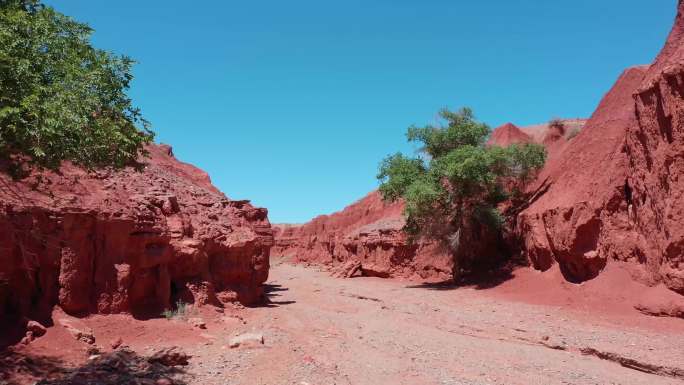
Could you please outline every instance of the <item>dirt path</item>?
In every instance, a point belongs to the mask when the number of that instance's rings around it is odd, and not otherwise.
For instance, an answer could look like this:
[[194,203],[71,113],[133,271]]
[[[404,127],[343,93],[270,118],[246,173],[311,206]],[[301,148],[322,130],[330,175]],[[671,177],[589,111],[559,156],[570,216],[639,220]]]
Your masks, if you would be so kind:
[[[635,311],[629,301],[635,294],[622,284],[623,279],[597,281],[587,285],[558,284],[552,275],[543,275],[524,269],[515,278],[485,290],[435,285],[418,285],[402,281],[373,278],[338,279],[310,268],[277,263],[272,267],[267,288],[270,303],[262,307],[242,309],[222,309],[204,307],[171,321],[161,318],[138,321],[126,315],[97,315],[81,319],[68,316],[57,309],[53,315],[56,324],[42,337],[4,358],[0,353],[0,383],[32,384],[43,378],[61,379],[64,373],[79,373],[90,366],[93,347],[110,356],[114,344],[125,346],[137,357],[148,357],[160,349],[175,346],[192,355],[188,365],[169,375],[144,367],[112,370],[98,358],[94,362],[101,371],[86,371],[98,381],[77,383],[158,385],[158,378],[170,375],[173,384],[208,385],[347,385],[572,384],[684,384],[684,320],[645,316]],[[231,348],[231,339],[250,332],[264,337],[265,344],[255,343]],[[92,346],[73,337],[64,326],[69,324],[83,330],[91,330],[96,342]],[[101,380],[104,374],[114,376],[107,381]],[[74,384],[60,380],[49,384]],[[621,290],[602,290],[605,285]],[[602,286],[597,291],[591,285]]]
[[[209,330],[211,341],[192,352],[195,356],[189,368],[196,384],[297,384],[302,385],[345,384],[443,384],[678,384],[684,381],[684,322],[647,318],[655,327],[627,327],[599,317],[591,320],[558,307],[530,305],[511,301],[500,301],[476,289],[433,290],[423,287],[412,287],[404,282],[371,278],[336,279],[323,272],[285,264],[272,266],[268,289],[271,303],[268,307],[247,309],[246,323],[228,336]],[[226,346],[231,335],[250,331],[264,333],[264,346],[231,349]],[[667,333],[659,332],[657,322],[673,322]]]

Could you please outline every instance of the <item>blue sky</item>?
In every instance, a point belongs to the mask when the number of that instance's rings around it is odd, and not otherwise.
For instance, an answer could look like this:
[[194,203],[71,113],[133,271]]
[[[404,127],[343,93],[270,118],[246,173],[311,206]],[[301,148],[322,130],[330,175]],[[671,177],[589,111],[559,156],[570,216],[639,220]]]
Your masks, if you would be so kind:
[[97,29],[93,40],[98,47],[129,55],[138,61],[131,96],[158,133],[157,141],[172,144],[177,157],[208,171],[214,183],[232,199],[251,199],[255,204],[268,208],[271,221],[296,223],[343,208],[377,187],[375,176],[379,161],[390,152],[413,150],[404,140],[406,126],[434,122],[436,111],[442,107],[471,106],[479,119],[494,127],[508,121],[521,125],[543,122],[553,117],[587,117],[624,68],[651,62],[663,44],[675,16],[676,0],[474,1],[457,0],[233,1],[204,2],[119,0],[115,1],[71,0],[49,0],[49,4]]

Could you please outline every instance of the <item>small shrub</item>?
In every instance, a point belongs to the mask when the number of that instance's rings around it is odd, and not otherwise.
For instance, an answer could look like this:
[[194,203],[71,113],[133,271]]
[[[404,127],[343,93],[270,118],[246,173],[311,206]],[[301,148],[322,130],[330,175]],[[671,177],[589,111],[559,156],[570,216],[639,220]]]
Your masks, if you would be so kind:
[[560,134],[564,134],[566,129],[565,124],[560,118],[554,118],[549,121],[548,126],[553,129],[557,129]]
[[169,320],[174,319],[184,319],[189,316],[190,310],[188,304],[187,304],[180,300],[178,300],[175,305],[175,309],[169,309],[165,310],[162,314],[165,318]]

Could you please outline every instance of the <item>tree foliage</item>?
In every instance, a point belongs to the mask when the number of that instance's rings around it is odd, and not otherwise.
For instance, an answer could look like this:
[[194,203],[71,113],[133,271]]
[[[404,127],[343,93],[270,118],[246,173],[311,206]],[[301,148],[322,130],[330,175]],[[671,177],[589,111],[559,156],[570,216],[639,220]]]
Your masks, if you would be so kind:
[[486,146],[485,142],[490,132],[488,126],[475,120],[471,109],[464,108],[455,112],[445,109],[439,112],[445,124],[441,126],[409,127],[407,134],[408,141],[420,144],[419,157],[410,157],[399,153],[386,157],[380,165],[377,177],[381,183],[379,189],[384,199],[391,201],[401,199],[405,200],[406,232],[415,237],[425,236],[449,242],[454,248],[460,245],[459,233],[474,222],[494,229],[502,225],[502,217],[497,208],[498,204],[508,199],[520,196],[525,186],[546,161],[546,151],[542,146],[535,144],[512,145],[504,148],[496,146]]
[[27,155],[31,161],[41,166],[58,167],[62,160],[69,160],[87,167],[109,166],[122,167],[134,161],[144,150],[144,145],[154,138],[149,126],[126,93],[133,78],[131,71],[133,62],[130,58],[94,48],[90,42],[91,28],[42,4],[37,0],[0,0],[0,156],[6,157],[16,154]]

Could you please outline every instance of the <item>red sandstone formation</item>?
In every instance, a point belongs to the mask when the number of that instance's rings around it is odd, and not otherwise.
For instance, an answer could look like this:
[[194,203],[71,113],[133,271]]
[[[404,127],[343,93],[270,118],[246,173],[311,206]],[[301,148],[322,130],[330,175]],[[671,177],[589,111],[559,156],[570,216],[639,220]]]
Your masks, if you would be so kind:
[[450,256],[434,244],[428,243],[409,244],[402,230],[404,223],[402,215],[403,206],[401,203],[387,204],[382,201],[380,194],[376,191],[338,213],[320,216],[303,225],[274,225],[276,241],[273,251],[273,256],[284,256],[293,261],[298,262],[327,265],[331,268],[353,260],[360,261],[362,274],[370,276],[391,277],[407,277],[445,279],[450,278],[453,263]]
[[14,181],[0,172],[0,319],[13,315],[35,317],[47,315],[55,304],[72,314],[132,312],[141,315],[157,312],[177,301],[218,304],[222,301],[254,302],[260,298],[262,283],[267,279],[269,268],[269,252],[273,239],[266,209],[252,207],[247,201],[230,200],[216,189],[203,171],[175,159],[169,146],[149,146],[151,155],[141,173],[130,168],[120,171],[105,170],[89,172],[65,163],[59,172],[36,172],[21,181]]
[[518,228],[527,255],[535,267],[544,270],[557,262],[567,279],[581,281],[593,278],[612,260],[631,261],[635,267],[634,275],[651,282],[663,282],[671,289],[684,294],[684,182],[678,179],[684,172],[684,70],[684,2],[680,1],[676,22],[664,48],[652,65],[632,68],[625,71],[612,89],[605,97],[581,133],[556,157],[549,162],[539,178],[539,185],[546,192],[520,215]]

